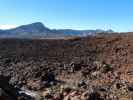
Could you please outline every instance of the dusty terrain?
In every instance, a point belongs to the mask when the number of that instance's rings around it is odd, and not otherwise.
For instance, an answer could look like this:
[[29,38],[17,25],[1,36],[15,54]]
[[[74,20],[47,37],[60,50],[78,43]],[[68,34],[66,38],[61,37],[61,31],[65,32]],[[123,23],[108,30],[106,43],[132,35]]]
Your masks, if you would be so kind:
[[133,96],[132,91],[133,93],[133,37],[132,33],[122,34],[98,35],[94,37],[78,38],[72,38],[56,40],[52,39],[35,39],[31,40],[25,39],[0,39],[0,74],[5,76],[9,76],[11,77],[9,82],[11,85],[20,89],[27,88],[25,89],[31,90],[38,93],[43,98],[47,98],[43,100],[105,100],[132,100]]

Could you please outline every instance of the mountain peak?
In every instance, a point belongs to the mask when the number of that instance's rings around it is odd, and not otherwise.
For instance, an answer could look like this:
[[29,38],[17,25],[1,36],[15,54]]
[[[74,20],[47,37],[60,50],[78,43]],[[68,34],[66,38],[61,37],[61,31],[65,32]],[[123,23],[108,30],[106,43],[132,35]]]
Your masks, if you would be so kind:
[[26,24],[28,25],[23,25],[17,28],[19,28],[30,29],[28,28],[33,29],[37,29],[41,31],[43,31],[46,27],[42,24],[44,23],[38,22],[34,22],[36,23]]
[[35,23],[28,24],[28,26],[34,26],[45,27],[43,23],[39,22],[35,22]]
[[33,23],[25,25],[20,26],[14,29],[8,30],[9,31],[13,33],[19,34],[23,34],[22,33],[26,35],[26,34],[30,35],[28,34],[37,34],[35,35],[42,33],[47,32],[50,30],[48,28],[43,25],[44,24],[40,22],[37,22]]

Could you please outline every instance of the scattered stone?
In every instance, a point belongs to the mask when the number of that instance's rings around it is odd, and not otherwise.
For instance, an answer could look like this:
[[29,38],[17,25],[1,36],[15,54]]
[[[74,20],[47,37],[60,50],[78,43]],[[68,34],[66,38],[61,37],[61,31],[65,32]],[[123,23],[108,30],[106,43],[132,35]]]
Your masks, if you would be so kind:
[[133,85],[128,85],[128,90],[132,92],[133,92]]
[[82,80],[78,83],[78,87],[84,87],[84,89],[87,85],[85,81],[86,80]]

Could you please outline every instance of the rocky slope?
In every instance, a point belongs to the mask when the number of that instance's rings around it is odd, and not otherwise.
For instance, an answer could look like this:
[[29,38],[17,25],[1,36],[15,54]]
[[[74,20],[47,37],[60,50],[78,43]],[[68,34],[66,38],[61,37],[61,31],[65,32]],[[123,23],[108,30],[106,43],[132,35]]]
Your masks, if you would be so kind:
[[40,98],[54,100],[133,100],[133,59],[132,61],[133,54],[133,37],[132,33],[127,33],[125,34],[120,34],[98,35],[94,37],[76,38],[69,38],[56,40],[52,39],[53,40],[45,39],[31,39],[33,40],[25,39],[0,39],[0,73],[5,76],[10,76],[11,78],[9,82],[11,85],[20,89],[23,91],[29,90],[34,91],[38,95],[34,98]]

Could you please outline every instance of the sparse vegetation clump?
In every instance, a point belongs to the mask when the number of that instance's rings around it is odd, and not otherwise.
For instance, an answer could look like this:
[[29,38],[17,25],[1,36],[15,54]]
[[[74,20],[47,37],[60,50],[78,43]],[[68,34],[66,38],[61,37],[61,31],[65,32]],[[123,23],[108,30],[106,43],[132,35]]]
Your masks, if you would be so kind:
[[113,71],[113,69],[111,65],[112,64],[104,64],[103,67],[103,72],[106,73],[110,71]]

